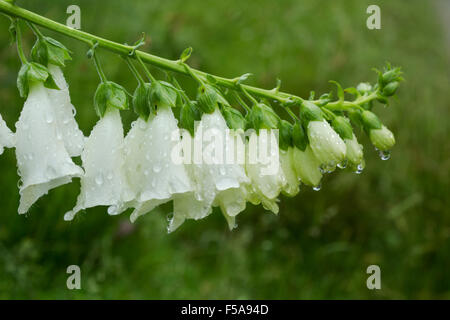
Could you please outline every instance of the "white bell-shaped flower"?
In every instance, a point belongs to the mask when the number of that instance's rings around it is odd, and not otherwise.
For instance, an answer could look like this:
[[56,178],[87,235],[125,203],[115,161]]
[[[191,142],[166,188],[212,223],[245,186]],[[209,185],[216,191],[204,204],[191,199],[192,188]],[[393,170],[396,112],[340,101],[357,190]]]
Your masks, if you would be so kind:
[[15,136],[13,132],[9,129],[6,123],[0,115],[0,155],[4,152],[4,148],[13,148],[15,145]]
[[216,192],[213,185],[206,185],[203,180],[203,176],[202,171],[194,168],[192,161],[194,154],[193,144],[194,140],[191,135],[187,130],[183,130],[181,145],[181,151],[187,174],[190,178],[193,191],[173,196],[173,218],[169,220],[168,232],[172,232],[178,228],[186,219],[192,219],[197,220],[202,219],[211,213],[213,202],[216,196]]
[[64,217],[65,220],[72,220],[75,214],[81,210],[96,206],[113,206],[120,207],[125,203],[134,199],[134,194],[129,186],[124,167],[125,163],[125,156],[123,148],[124,140],[123,128],[119,110],[114,108],[109,108],[101,119],[95,125],[86,141],[85,147],[81,155],[85,172],[81,179],[81,190],[77,200],[77,203],[72,211],[67,212]]
[[319,187],[322,176],[322,173],[320,169],[321,163],[316,157],[313,152],[309,144],[304,151],[302,151],[296,147],[293,150],[293,165],[299,179],[302,183],[315,187]]
[[[200,122],[195,130],[194,141],[194,150],[192,170],[201,184],[202,191],[201,194],[205,196],[215,194],[215,197],[213,205],[220,206],[224,214],[235,216],[245,209],[246,200],[242,193],[242,187],[250,182],[249,178],[246,175],[244,167],[245,157],[245,150],[237,146],[244,146],[242,135],[235,133],[231,133],[227,126],[226,122],[219,110],[217,108],[212,114],[203,114]],[[233,201],[229,201],[231,192],[235,194]]]
[[169,223],[168,232],[173,231],[187,219],[201,219],[212,213],[212,206],[218,206],[227,220],[231,230],[235,225],[235,216],[244,210],[246,206],[246,192],[244,187],[249,181],[245,174],[244,166],[245,146],[241,134],[229,130],[223,117],[218,109],[212,113],[203,115],[195,130],[195,138],[192,138],[188,132],[182,136],[185,144],[185,155],[189,154],[186,168],[193,184],[194,191],[174,198],[174,214]]
[[73,163],[65,147],[61,133],[55,119],[55,107],[48,94],[49,89],[44,88],[43,83],[36,83],[31,85],[28,96],[16,126],[16,156],[18,164],[19,173],[21,177],[19,214],[26,213],[31,205],[40,197],[45,194],[51,189],[70,182],[73,177],[80,177],[84,171]]
[[85,140],[83,133],[79,128],[74,116],[75,116],[76,110],[72,104],[70,98],[68,85],[60,68],[60,67],[50,64],[48,68],[60,90],[48,90],[49,97],[54,105],[55,106],[56,122],[63,139],[67,151],[71,157],[78,156],[80,155],[83,149]]
[[297,174],[294,168],[293,158],[294,148],[289,146],[287,150],[280,150],[280,162],[283,173],[286,179],[286,182],[283,188],[282,192],[288,196],[292,197],[299,193],[299,188],[300,182]]
[[330,171],[345,159],[346,151],[346,146],[344,142],[325,119],[320,121],[309,121],[307,132],[311,148],[315,156],[324,167],[326,169]]
[[280,162],[280,152],[277,139],[272,130],[260,130],[259,134],[254,133],[250,135],[247,145],[246,172],[251,181],[251,198],[260,199],[251,201],[253,203],[261,202],[265,208],[278,213],[277,199],[276,199],[285,186],[287,181]]
[[[126,139],[127,149],[127,174],[131,182],[136,193],[136,200],[129,204],[135,208],[130,218],[133,222],[141,215],[145,214],[158,205],[172,200],[174,194],[181,194],[192,191],[191,182],[183,164],[174,163],[171,158],[171,153],[174,147],[178,144],[180,139],[177,121],[169,107],[159,107],[156,116],[151,116],[147,122],[140,118],[134,123]],[[174,132],[177,136],[178,131],[178,138],[174,140]]]

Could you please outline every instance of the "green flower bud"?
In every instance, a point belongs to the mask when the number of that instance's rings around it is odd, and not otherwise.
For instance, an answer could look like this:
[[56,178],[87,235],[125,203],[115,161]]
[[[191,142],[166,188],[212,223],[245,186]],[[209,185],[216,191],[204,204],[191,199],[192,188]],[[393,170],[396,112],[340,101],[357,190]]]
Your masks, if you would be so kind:
[[132,101],[134,110],[140,117],[147,121],[150,114],[154,112],[154,107],[150,100],[151,86],[148,82],[143,84],[139,84],[135,91],[133,95]]
[[307,127],[309,122],[312,121],[320,121],[324,119],[322,110],[316,105],[313,102],[309,101],[303,101],[302,105],[300,107],[300,118],[302,121],[303,125],[305,128]]
[[293,147],[289,147],[285,150],[280,150],[280,165],[284,175],[286,179],[286,182],[281,192],[287,196],[292,197],[299,193],[299,179],[295,170],[294,165],[294,161],[293,157],[294,149]]
[[185,129],[189,131],[192,136],[194,136],[195,122],[196,121],[200,121],[201,115],[195,103],[196,102],[188,102],[190,103],[186,103],[181,107],[180,118],[180,127]]
[[128,97],[125,89],[121,86],[111,81],[107,81],[99,84],[95,93],[94,98],[94,107],[96,112],[99,117],[103,117],[108,107],[115,108],[120,110],[124,110],[128,109]]
[[53,64],[57,66],[64,67],[66,60],[71,60],[70,51],[63,45],[59,42],[49,37],[39,37],[35,43],[31,51],[31,56],[33,60],[43,65]]
[[399,86],[399,82],[398,81],[395,81],[391,82],[384,87],[382,91],[383,96],[389,97],[390,96],[394,95],[397,90]]
[[363,112],[362,111],[361,117],[362,123],[366,132],[368,132],[372,129],[380,129],[382,125],[381,121],[379,119],[373,112],[367,110]]
[[320,185],[320,182],[322,177],[322,173],[320,169],[321,164],[314,154],[310,146],[307,146],[304,151],[302,151],[295,147],[293,151],[293,165],[299,179],[305,184],[316,187]]
[[399,70],[397,69],[394,69],[387,71],[382,74],[381,79],[382,84],[385,85],[397,79],[399,75]]
[[309,143],[308,138],[304,130],[300,121],[296,121],[293,127],[292,136],[294,146],[295,146],[302,151],[306,151],[305,150]]
[[371,129],[369,133],[369,136],[372,143],[378,150],[382,151],[386,151],[390,149],[394,146],[395,142],[395,138],[393,134],[388,128],[383,125],[382,124],[381,128],[375,129]]
[[261,129],[274,129],[278,128],[278,126],[280,119],[277,114],[273,110],[273,109],[262,103],[254,105],[248,115],[249,125],[255,129],[259,131]]
[[240,129],[245,130],[246,125],[246,121],[242,113],[232,107],[224,106],[222,109],[222,114],[226,122],[228,127],[231,129],[236,129],[234,130]]
[[151,85],[150,96],[150,100],[153,105],[161,107],[163,106],[176,107],[177,100],[178,96],[177,89],[171,84],[164,81],[153,81]]
[[279,135],[279,148],[282,150],[287,150],[288,148],[293,146],[292,134],[293,130],[293,125],[287,121],[285,120],[281,120],[280,122]]
[[348,119],[342,116],[336,116],[331,122],[331,124],[333,128],[339,135],[343,140],[348,139],[352,139],[353,134],[353,130],[350,124]]
[[18,74],[17,82],[17,86],[21,97],[26,98],[28,95],[30,84],[37,82],[42,82],[46,88],[59,90],[59,88],[56,84],[51,74],[46,67],[38,63],[34,62],[28,62],[23,64]]
[[346,145],[346,157],[349,162],[354,165],[358,165],[362,163],[363,159],[363,145],[359,144],[354,134],[352,134],[352,138],[350,139],[344,139],[344,141]]
[[307,133],[311,148],[319,162],[328,168],[333,168],[345,159],[346,151],[346,147],[343,141],[326,120],[309,122],[307,129]]

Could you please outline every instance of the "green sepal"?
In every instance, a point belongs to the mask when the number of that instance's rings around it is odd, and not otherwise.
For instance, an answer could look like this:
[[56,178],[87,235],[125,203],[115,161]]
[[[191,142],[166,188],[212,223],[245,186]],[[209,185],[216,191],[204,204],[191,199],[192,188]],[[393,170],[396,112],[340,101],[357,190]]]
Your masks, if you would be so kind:
[[139,84],[137,88],[135,89],[132,100],[134,112],[146,121],[151,113],[154,113],[154,106],[152,103],[150,98],[151,86],[148,82],[143,84]]
[[259,103],[254,105],[248,115],[248,120],[251,127],[258,131],[261,129],[274,129],[278,128],[278,123],[279,125],[280,120],[279,116],[274,112],[272,108],[262,103]]
[[293,130],[293,125],[289,122],[285,120],[281,120],[280,122],[279,135],[279,145],[280,149],[285,150],[289,149],[288,148],[293,146],[293,136],[292,138]]
[[388,84],[383,88],[382,93],[383,96],[387,97],[391,96],[395,94],[399,86],[399,82],[397,81],[393,81]]
[[35,62],[27,62],[22,65],[20,70],[18,74],[17,83],[18,90],[21,97],[24,98],[28,97],[30,82],[42,82],[46,88],[59,90],[59,88],[56,84],[51,74],[45,66]]
[[380,129],[382,126],[382,124],[378,117],[372,112],[367,110],[363,112],[362,111],[361,118],[365,131],[368,132],[373,129]]
[[222,110],[222,114],[226,122],[228,127],[235,130],[240,129],[245,130],[246,126],[246,121],[242,113],[232,107],[224,106],[223,106]]
[[309,143],[308,138],[304,129],[301,123],[301,121],[297,120],[293,126],[292,136],[292,140],[294,145],[295,146],[302,151],[306,151],[305,150]]
[[120,110],[124,110],[128,109],[128,97],[125,89],[121,86],[111,81],[107,81],[99,84],[95,93],[94,98],[94,107],[96,112],[99,117],[103,117],[108,107],[116,108]]
[[307,127],[310,121],[320,121],[324,119],[324,115],[322,110],[316,105],[313,102],[305,100],[300,107],[300,119],[301,119],[304,126]]
[[353,136],[353,130],[349,120],[346,118],[342,116],[337,116],[331,121],[331,125],[333,128],[343,140],[348,139],[352,140]]
[[228,102],[217,89],[213,86],[209,84],[204,84],[199,87],[197,96],[197,100],[202,111],[209,114],[213,112],[220,104],[224,106],[230,106]]
[[363,125],[361,111],[359,110],[349,110],[348,112],[348,116],[352,124],[361,128]]
[[151,85],[150,99],[153,105],[159,106],[163,106],[176,107],[178,97],[178,93],[176,88],[171,84],[167,82],[163,81],[153,81]]
[[196,102],[189,102],[184,104],[181,108],[180,113],[180,127],[189,131],[192,136],[194,136],[195,122],[196,121],[200,121],[201,117],[201,113],[197,107]]
[[70,51],[66,47],[56,40],[52,38],[48,37],[39,37],[35,43],[31,51],[31,56],[33,60],[40,63],[44,65],[53,64],[64,68],[66,60],[71,60]]

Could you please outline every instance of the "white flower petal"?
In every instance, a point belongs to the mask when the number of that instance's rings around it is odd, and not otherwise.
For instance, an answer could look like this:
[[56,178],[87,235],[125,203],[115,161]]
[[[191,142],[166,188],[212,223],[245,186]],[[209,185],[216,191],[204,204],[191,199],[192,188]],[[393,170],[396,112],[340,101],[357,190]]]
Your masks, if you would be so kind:
[[[280,154],[278,144],[270,146],[271,151],[269,160],[275,163],[269,163],[272,168],[269,172],[265,173],[264,168],[267,168],[268,164],[263,163],[258,159],[250,159],[250,148],[249,144],[257,142],[251,136],[247,143],[246,172],[251,181],[251,183],[256,192],[262,196],[262,198],[275,199],[279,194],[287,182],[280,163],[280,159],[273,156]],[[261,147],[261,142],[258,143],[258,148]],[[259,151],[258,149],[258,154],[262,154]]]
[[20,190],[21,199],[18,212],[22,214],[28,211],[29,207],[40,197],[45,194],[51,189],[66,183],[70,182],[72,177],[77,177],[83,174],[83,170],[74,164],[66,150],[63,141],[58,138],[60,134],[56,123],[54,107],[48,95],[48,89],[44,88],[43,84],[39,83],[30,87],[29,95],[25,103],[18,122],[16,124],[16,156],[22,183]]
[[0,115],[0,156],[3,152],[5,147],[9,148],[13,148],[15,145],[15,136],[13,132],[8,128],[6,123]]
[[81,180],[81,190],[75,208],[65,215],[65,220],[72,220],[75,214],[80,210],[96,206],[108,206],[113,205],[117,207],[121,207],[125,203],[134,199],[134,194],[130,188],[125,174],[124,165],[125,160],[123,146],[124,141],[122,124],[119,110],[115,109],[109,109],[104,116],[97,122],[90,135],[86,140],[86,144],[81,156],[85,173]]
[[173,132],[178,131],[177,121],[174,116],[171,109],[166,107],[162,107],[158,109],[156,116],[152,117],[146,122],[141,119],[136,120],[126,138],[127,175],[132,183],[137,196],[135,202],[129,204],[129,207],[136,207],[131,217],[132,221],[136,220],[139,216],[148,212],[158,205],[171,200],[175,194],[181,194],[192,191],[193,189],[190,179],[183,164],[177,164],[172,161],[171,157],[171,153],[174,147],[181,141],[173,138]]
[[74,117],[75,109],[71,102],[70,98],[68,85],[60,68],[60,67],[50,64],[49,64],[48,68],[60,90],[56,90],[48,89],[49,98],[50,98],[55,107],[56,117],[57,124],[68,153],[72,157],[80,155],[84,146],[85,138],[82,131],[80,130]]

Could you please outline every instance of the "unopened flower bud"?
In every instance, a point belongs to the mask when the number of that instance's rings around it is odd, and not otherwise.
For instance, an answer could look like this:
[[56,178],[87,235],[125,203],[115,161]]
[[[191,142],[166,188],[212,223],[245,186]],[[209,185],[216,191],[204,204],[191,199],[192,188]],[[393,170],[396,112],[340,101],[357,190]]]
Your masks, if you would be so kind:
[[390,149],[394,146],[395,142],[395,138],[393,134],[386,126],[382,125],[380,129],[374,129],[370,130],[369,135],[370,139],[372,143],[377,149],[381,151],[385,151]]
[[307,131],[308,136],[311,148],[313,150],[314,154],[321,164],[329,167],[333,167],[344,160],[346,153],[346,148],[345,144],[336,132],[332,129],[330,125],[325,119],[321,121],[311,121],[308,126]]

